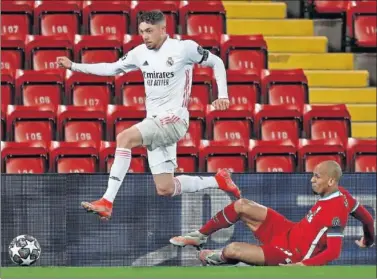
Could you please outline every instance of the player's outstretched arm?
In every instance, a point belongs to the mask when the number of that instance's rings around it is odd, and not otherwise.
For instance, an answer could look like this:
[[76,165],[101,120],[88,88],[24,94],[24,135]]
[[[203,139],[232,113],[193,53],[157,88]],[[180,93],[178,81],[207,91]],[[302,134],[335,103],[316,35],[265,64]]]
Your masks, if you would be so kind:
[[337,259],[339,257],[341,253],[342,243],[342,238],[344,238],[340,236],[332,237],[327,236],[327,248],[313,257],[308,259],[305,259],[301,262],[306,266],[318,266],[325,265],[332,261]]
[[118,74],[122,72],[122,66],[120,62],[119,64],[119,61],[112,63],[97,63],[91,64],[79,63],[75,63],[70,60],[66,57],[57,57],[57,62],[60,67],[83,73],[92,74],[102,76],[112,76]]

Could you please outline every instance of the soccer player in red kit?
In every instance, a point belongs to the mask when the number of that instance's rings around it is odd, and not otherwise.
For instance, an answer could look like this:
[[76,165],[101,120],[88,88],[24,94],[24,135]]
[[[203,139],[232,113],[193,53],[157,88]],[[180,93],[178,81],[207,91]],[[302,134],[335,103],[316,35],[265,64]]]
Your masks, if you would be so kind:
[[220,251],[208,250],[203,250],[199,253],[199,257],[203,264],[215,265],[232,264],[243,262],[248,264],[273,266],[280,265],[296,265],[311,266],[324,265],[338,258],[341,252],[343,233],[350,214],[363,223],[364,236],[360,240],[356,240],[356,244],[361,248],[371,247],[374,243],[374,221],[370,213],[352,197],[348,191],[338,185],[342,172],[339,164],[334,161],[324,161],[316,166],[311,180],[313,192],[321,197],[301,221],[296,223],[291,221],[272,209],[251,201],[242,198],[227,206],[219,212],[199,230],[183,236],[174,237],[169,241],[174,245],[183,247],[187,245],[200,246],[205,243],[209,235],[220,229],[229,227],[241,219],[263,245],[235,242],[231,243]]

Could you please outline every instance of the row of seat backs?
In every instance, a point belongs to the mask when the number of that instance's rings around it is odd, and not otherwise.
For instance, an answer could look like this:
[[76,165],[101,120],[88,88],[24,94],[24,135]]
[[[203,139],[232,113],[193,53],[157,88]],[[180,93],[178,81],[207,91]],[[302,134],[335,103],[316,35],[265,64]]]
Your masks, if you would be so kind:
[[[375,172],[377,163],[376,140],[359,140],[350,137],[345,145],[332,140],[311,140],[303,139],[296,143],[287,140],[267,141],[250,140],[250,144],[246,146],[227,141],[211,141],[205,140],[201,141],[200,149],[195,152],[178,146],[178,171],[191,172],[201,171],[206,172],[215,172],[220,168],[227,168],[234,172],[293,172],[297,171],[306,172],[311,172],[318,163],[325,160],[336,160],[345,171],[368,172]],[[9,173],[33,173],[56,172],[62,173],[79,172],[108,172],[113,162],[116,145],[115,142],[61,142],[53,141],[49,142],[17,143],[13,142],[1,142],[1,153],[3,164],[3,171]],[[146,150],[143,146],[132,150],[133,157],[131,165],[131,172],[148,172],[147,165]]]

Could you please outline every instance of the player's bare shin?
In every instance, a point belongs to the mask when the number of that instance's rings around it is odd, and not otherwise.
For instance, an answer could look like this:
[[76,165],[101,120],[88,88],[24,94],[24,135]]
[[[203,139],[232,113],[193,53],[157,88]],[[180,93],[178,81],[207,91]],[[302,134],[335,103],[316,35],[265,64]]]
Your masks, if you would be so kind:
[[234,263],[237,261],[253,265],[265,265],[265,259],[263,251],[261,247],[256,245],[240,242],[233,242],[228,245],[223,249],[222,253],[222,257],[225,262]]

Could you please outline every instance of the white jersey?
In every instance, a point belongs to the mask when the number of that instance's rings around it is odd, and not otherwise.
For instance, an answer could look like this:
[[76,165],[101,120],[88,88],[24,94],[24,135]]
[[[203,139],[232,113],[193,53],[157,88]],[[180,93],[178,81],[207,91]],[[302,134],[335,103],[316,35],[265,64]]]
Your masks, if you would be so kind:
[[123,72],[128,72],[140,69],[143,75],[146,95],[146,104],[147,116],[157,115],[168,110],[173,110],[183,106],[187,108],[191,93],[193,65],[199,63],[213,67],[219,90],[219,98],[228,98],[225,67],[221,59],[204,49],[195,42],[191,40],[178,40],[167,37],[167,38],[160,48],[156,50],[147,48],[145,44],[140,45],[130,51],[115,63],[83,64],[73,63],[71,70],[102,75],[111,75]]

